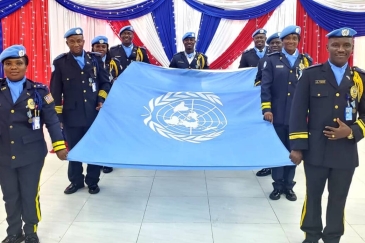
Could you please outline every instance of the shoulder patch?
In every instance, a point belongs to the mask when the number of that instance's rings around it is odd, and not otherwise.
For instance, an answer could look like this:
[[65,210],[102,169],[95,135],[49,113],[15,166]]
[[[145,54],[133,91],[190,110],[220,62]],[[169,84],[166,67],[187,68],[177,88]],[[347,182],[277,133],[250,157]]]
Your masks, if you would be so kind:
[[252,50],[254,50],[254,48],[251,48],[244,51],[244,53],[246,53]]
[[47,94],[45,97],[44,95],[44,99],[48,105],[49,104],[52,103],[54,100],[51,93]]
[[276,55],[281,53],[279,52],[274,52],[272,53],[268,53],[267,56],[271,56]]
[[304,69],[302,70],[305,70],[310,69],[315,67],[319,67],[323,65],[322,63],[318,63],[320,64],[315,64]]
[[59,59],[67,55],[67,53],[63,53],[59,55],[54,59],[54,61]]
[[305,53],[301,54],[307,58],[312,62],[313,60],[309,54]]
[[354,70],[352,71],[356,71],[360,73],[365,74],[365,70],[360,68],[356,66],[355,65],[352,69]]

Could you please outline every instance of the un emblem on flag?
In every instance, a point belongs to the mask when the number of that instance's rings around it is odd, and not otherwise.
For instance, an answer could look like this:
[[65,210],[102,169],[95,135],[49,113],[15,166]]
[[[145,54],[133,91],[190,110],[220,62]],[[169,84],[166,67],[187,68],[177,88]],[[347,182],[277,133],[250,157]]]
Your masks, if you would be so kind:
[[167,94],[160,96],[149,101],[149,108],[145,107],[148,112],[148,117],[144,119],[144,124],[162,136],[184,142],[199,143],[213,139],[221,135],[224,131],[224,129],[227,124],[227,120],[224,114],[218,107],[223,105],[218,96],[210,92],[168,92]]

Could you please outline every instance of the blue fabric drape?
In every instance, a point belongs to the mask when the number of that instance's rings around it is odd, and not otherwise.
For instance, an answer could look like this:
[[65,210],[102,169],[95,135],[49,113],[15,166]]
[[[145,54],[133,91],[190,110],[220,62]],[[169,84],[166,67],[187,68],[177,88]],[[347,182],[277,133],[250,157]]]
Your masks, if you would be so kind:
[[74,12],[82,14],[93,18],[107,20],[127,20],[137,18],[150,13],[157,8],[167,0],[149,0],[140,4],[135,5],[128,8],[108,10],[103,10],[92,8],[86,7],[69,0],[56,0],[57,3],[70,10]]
[[176,44],[176,34],[174,16],[174,8],[171,0],[167,0],[152,12],[153,17],[157,32],[165,52],[169,60],[171,60],[173,56],[177,51]]
[[0,3],[0,19],[5,17],[9,15],[23,6],[29,2],[31,0],[1,0]]
[[241,10],[226,10],[206,5],[199,3],[194,0],[184,0],[187,4],[198,11],[203,13],[214,17],[221,18],[236,20],[243,20],[255,18],[259,17],[268,13],[277,8],[284,0],[271,0],[264,4],[252,8]]
[[321,27],[329,31],[343,27],[349,27],[354,29],[358,32],[356,36],[365,36],[365,27],[364,22],[365,16],[365,12],[350,12],[340,11],[335,9],[329,8],[316,2],[312,0],[300,0],[303,7],[310,17]]
[[204,14],[202,14],[200,27],[198,36],[198,40],[196,46],[196,50],[202,53],[206,52],[214,36],[219,25],[221,19],[219,18]]

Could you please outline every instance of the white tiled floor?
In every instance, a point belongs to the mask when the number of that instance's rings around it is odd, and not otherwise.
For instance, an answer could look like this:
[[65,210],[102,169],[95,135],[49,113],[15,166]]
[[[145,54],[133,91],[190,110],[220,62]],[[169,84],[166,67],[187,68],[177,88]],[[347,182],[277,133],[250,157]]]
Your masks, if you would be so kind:
[[[283,198],[277,201],[271,201],[268,197],[272,189],[270,177],[257,178],[254,171],[149,171],[125,169],[117,169],[110,174],[103,174],[100,183],[101,193],[91,196],[85,188],[72,195],[66,195],[62,192],[69,183],[67,179],[67,162],[59,161],[53,153],[47,157],[46,165],[42,174],[41,195],[42,220],[39,226],[39,235],[42,243],[73,243],[77,242],[94,243],[110,242],[115,243],[253,243],[301,243],[304,235],[298,227],[305,190],[303,167],[298,167],[296,177],[297,184],[295,188],[299,201],[291,202]],[[346,211],[346,231],[341,243],[365,243],[365,165],[357,168],[349,196]],[[5,236],[6,224],[4,207],[0,207],[0,238]],[[360,162],[365,162],[365,141],[359,144]],[[327,192],[322,203],[326,205]]]

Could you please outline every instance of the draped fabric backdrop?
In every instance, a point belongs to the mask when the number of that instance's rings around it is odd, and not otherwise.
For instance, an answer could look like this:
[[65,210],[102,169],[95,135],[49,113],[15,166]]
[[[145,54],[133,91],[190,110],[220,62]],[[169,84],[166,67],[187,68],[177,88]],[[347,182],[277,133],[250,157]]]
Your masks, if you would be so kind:
[[91,47],[90,41],[97,35],[104,35],[108,37],[110,46],[121,43],[118,34],[121,27],[130,24],[135,28],[135,44],[146,47],[152,64],[168,66],[173,54],[185,50],[181,39],[184,33],[192,31],[198,35],[196,48],[207,55],[211,68],[218,69],[237,69],[242,52],[253,47],[252,32],[257,28],[265,28],[269,35],[282,30],[286,25],[297,24],[302,27],[302,37],[299,48],[313,57],[315,63],[326,61],[328,54],[325,47],[326,39],[325,35],[331,30],[344,26],[353,27],[358,31],[355,41],[353,63],[361,67],[365,67],[365,26],[362,21],[365,17],[365,2],[361,0],[258,0],[238,1],[216,0],[62,0],[1,0],[0,5],[0,51],[10,45],[15,44],[25,44],[31,61],[26,77],[48,84],[50,79],[50,68],[52,60],[60,54],[69,51],[63,36],[68,29],[78,26],[84,28],[85,49],[90,51]]

